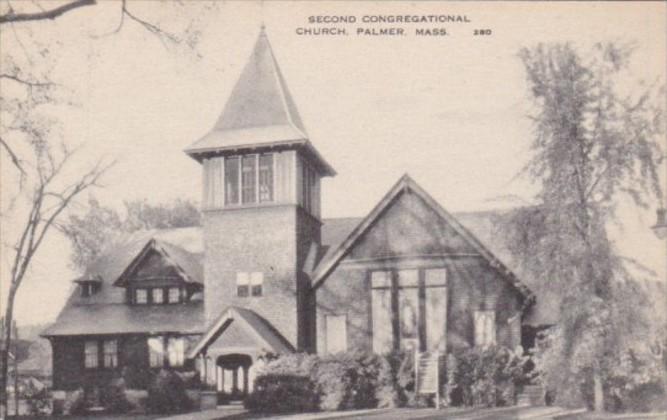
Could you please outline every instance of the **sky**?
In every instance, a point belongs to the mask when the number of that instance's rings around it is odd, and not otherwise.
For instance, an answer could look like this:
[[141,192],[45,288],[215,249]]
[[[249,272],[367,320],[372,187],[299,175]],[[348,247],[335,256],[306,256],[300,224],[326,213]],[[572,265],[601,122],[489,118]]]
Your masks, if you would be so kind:
[[[153,203],[184,199],[199,201],[201,194],[201,167],[182,151],[214,125],[264,23],[275,54],[312,143],[339,174],[322,182],[323,217],[365,216],[402,174],[408,173],[450,212],[501,208],[529,202],[536,189],[527,179],[515,177],[531,156],[532,125],[528,117],[533,110],[518,50],[543,42],[571,42],[584,49],[599,41],[629,41],[636,44],[631,79],[666,81],[667,7],[663,2],[543,2],[217,2],[211,5],[201,1],[162,5],[153,1],[130,1],[127,5],[134,15],[177,33],[188,26],[198,40],[195,50],[166,46],[134,21],[126,18],[120,32],[108,35],[118,26],[120,3],[111,1],[74,11],[52,22],[18,25],[2,32],[1,48],[22,55],[20,46],[34,39],[49,45],[53,54],[52,77],[71,91],[76,104],[52,110],[68,142],[82,146],[77,167],[81,169],[103,155],[118,162],[104,178],[104,188],[92,192],[101,203],[121,209],[124,200],[145,199]],[[41,249],[17,299],[16,315],[20,325],[53,321],[70,290],[75,273],[69,267],[69,243],[55,231]],[[643,211],[623,202],[612,236],[622,254],[633,257],[665,278],[665,245],[651,233],[657,203]],[[422,24],[375,24],[360,22],[366,16],[428,15],[465,15],[470,23]],[[337,36],[297,35],[298,27],[344,27],[349,34]],[[357,28],[379,29],[385,27],[404,28],[405,36],[356,36]],[[310,25],[309,17],[318,17],[355,16],[357,23]],[[21,214],[2,220],[4,242],[14,237]],[[446,27],[448,36],[416,36],[417,27]],[[11,188],[7,162],[2,161],[4,202]],[[8,253],[3,248],[2,265],[3,294],[6,290]],[[474,29],[491,30],[491,35],[473,35]],[[88,194],[74,210],[84,209]]]

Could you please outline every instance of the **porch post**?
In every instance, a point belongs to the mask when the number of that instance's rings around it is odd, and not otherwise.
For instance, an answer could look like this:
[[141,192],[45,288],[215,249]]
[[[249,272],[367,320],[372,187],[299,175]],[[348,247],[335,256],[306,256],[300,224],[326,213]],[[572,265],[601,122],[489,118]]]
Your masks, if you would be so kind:
[[208,374],[207,357],[205,353],[201,353],[201,358],[203,373],[203,384],[208,384]]
[[246,395],[248,394],[248,388],[249,380],[248,375],[249,367],[247,366],[243,366],[242,368],[244,373],[243,380],[243,394]]
[[232,392],[234,392],[238,390],[238,366],[237,366],[233,369],[232,386]]

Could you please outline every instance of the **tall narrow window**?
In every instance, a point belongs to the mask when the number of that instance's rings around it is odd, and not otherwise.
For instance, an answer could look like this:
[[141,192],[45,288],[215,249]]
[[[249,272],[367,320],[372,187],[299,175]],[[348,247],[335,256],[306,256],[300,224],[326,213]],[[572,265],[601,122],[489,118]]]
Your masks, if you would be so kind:
[[118,344],[117,340],[105,340],[103,346],[103,362],[105,368],[114,368],[118,366]]
[[420,314],[419,297],[419,275],[418,270],[398,270],[398,288],[399,329],[400,347],[404,349],[419,349],[419,318]]
[[266,154],[259,157],[259,202],[269,202],[273,201],[273,154]]
[[84,363],[86,368],[97,368],[99,361],[99,356],[98,341],[90,340],[85,342],[84,347]]
[[312,172],[309,167],[305,162],[302,162],[302,185],[303,205],[304,209],[309,212],[311,211],[311,203],[312,199],[311,188],[311,182]]
[[225,160],[224,173],[225,171],[225,204],[227,205],[239,203],[239,157],[227,157]]
[[443,268],[425,269],[425,300],[426,336],[426,347],[428,351],[440,350],[444,351],[446,347],[447,313],[447,296],[446,269]]
[[486,347],[495,344],[496,339],[495,322],[495,312],[491,311],[474,311],[474,318],[475,342],[476,346]]
[[263,272],[255,272],[250,274],[251,292],[251,296],[261,296],[263,291],[262,292],[263,282]]
[[164,363],[164,338],[161,336],[157,336],[148,338],[147,342],[149,351],[149,363],[150,367],[163,367]]
[[391,351],[393,340],[392,309],[392,289],[391,272],[387,271],[375,271],[371,273],[372,327],[372,346],[375,353],[383,354]]
[[237,272],[236,278],[237,292],[237,297],[249,297],[249,289],[250,283],[249,276],[247,272]]
[[169,366],[174,367],[182,366],[184,362],[185,348],[185,343],[183,337],[170,337],[168,340],[167,350]]
[[325,318],[326,342],[326,351],[331,354],[340,352],[347,351],[347,319],[345,315],[327,315]]
[[242,161],[242,203],[252,203],[256,202],[256,155],[249,155],[247,156],[243,156]]

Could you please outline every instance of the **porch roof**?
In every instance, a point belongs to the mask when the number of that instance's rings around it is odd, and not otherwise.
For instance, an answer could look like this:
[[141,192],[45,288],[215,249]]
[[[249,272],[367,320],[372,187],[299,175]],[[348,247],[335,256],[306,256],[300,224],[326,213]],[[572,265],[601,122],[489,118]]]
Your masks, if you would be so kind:
[[204,330],[204,320],[203,301],[180,304],[166,305],[99,304],[95,305],[86,304],[70,305],[60,315],[55,323],[50,326],[40,334],[44,337],[86,335],[125,334],[145,333],[146,334],[176,332],[183,334],[201,334]]
[[188,354],[188,358],[194,358],[196,357],[214,343],[227,331],[229,331],[232,324],[239,329],[241,333],[245,333],[247,338],[253,341],[257,349],[277,353],[289,353],[294,351],[293,347],[270,323],[250,309],[233,306],[231,306],[222,311],[221,315],[208,327],[205,333]]

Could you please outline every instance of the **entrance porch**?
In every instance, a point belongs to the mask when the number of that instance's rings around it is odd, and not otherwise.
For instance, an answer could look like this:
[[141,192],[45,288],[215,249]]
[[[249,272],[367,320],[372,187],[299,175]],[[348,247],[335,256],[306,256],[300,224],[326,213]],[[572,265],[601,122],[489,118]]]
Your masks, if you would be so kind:
[[294,352],[294,348],[279,332],[264,319],[249,309],[236,307],[231,307],[225,310],[188,354],[188,358],[196,360],[202,382],[218,392],[220,402],[244,399],[252,390],[257,369],[262,363],[261,356],[267,354],[277,354]]

